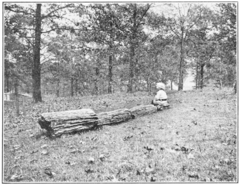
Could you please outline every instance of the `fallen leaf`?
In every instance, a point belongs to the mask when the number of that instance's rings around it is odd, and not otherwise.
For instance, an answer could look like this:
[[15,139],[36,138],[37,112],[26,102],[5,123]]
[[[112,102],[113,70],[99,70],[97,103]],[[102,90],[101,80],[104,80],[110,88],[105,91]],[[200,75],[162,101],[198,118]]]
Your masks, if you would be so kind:
[[154,147],[152,146],[144,146],[144,150],[145,149],[149,151],[154,150]]
[[48,146],[49,145],[45,144],[41,146],[41,149],[47,148]]
[[42,150],[41,154],[46,155],[48,154],[48,151],[46,150]]
[[197,173],[195,172],[189,172],[188,175],[190,178],[194,178],[199,179],[199,177]]
[[10,180],[14,181],[18,181],[22,180],[22,176],[20,175],[15,175],[15,174],[11,176],[10,179]]
[[17,150],[21,148],[21,145],[14,145],[14,149]]
[[149,167],[146,167],[145,172],[147,174],[149,174],[154,173],[154,169]]
[[126,141],[130,139],[131,138],[133,138],[133,135],[129,135],[131,136],[127,136],[122,139],[125,141]]
[[193,124],[196,125],[197,125],[197,122],[196,121],[192,121]]
[[38,151],[39,150],[35,150],[31,151],[31,154],[37,153]]
[[193,154],[189,153],[187,157],[189,158],[187,159],[194,159],[195,158]]
[[95,171],[91,168],[87,167],[85,170],[86,173],[93,173]]
[[158,179],[154,176],[151,176],[150,181],[152,182],[154,182]]
[[45,168],[44,171],[45,175],[46,173],[51,179],[53,176],[53,174],[50,168]]

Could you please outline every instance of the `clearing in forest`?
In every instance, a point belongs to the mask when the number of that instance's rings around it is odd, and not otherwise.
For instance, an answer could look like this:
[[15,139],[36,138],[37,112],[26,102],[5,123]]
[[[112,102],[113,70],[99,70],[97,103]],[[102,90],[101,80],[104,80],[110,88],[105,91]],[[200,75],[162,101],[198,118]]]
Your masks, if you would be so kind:
[[74,134],[66,135],[53,139],[46,136],[37,123],[39,116],[42,112],[71,110],[83,108],[91,108],[97,112],[107,111],[124,108],[130,108],[139,104],[149,104],[152,98],[146,93],[116,94],[96,96],[49,99],[45,98],[45,102],[36,104],[29,102],[22,102],[20,106],[21,116],[15,117],[14,108],[10,105],[4,105],[4,125],[3,129],[4,139],[4,182],[112,182],[186,182],[190,181],[197,182],[201,181],[216,182],[237,181],[237,118],[236,109],[237,102],[236,95],[227,89],[221,90],[207,89],[182,92],[169,92],[169,102],[172,108],[116,125],[112,126],[105,126],[100,129]]

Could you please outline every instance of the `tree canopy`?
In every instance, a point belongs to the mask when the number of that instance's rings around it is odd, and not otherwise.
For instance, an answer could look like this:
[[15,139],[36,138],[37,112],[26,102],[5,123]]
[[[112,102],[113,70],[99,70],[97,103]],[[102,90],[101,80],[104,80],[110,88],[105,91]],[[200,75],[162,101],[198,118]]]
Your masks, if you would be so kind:
[[213,81],[221,86],[228,86],[233,84],[236,78],[236,3],[213,3],[209,5],[202,3],[157,3],[153,4],[145,3],[103,3],[99,4],[89,3],[44,3],[40,4],[4,3],[4,87],[6,92],[12,91],[14,84],[14,78],[17,77],[20,81],[21,91],[33,93],[34,102],[42,102],[42,94],[56,94],[56,96],[67,96],[111,93],[119,91],[133,92],[138,91],[154,92],[155,84],[160,81],[169,84],[176,83],[181,91],[184,87],[184,80],[189,69],[193,71],[197,88],[203,88],[208,82]]

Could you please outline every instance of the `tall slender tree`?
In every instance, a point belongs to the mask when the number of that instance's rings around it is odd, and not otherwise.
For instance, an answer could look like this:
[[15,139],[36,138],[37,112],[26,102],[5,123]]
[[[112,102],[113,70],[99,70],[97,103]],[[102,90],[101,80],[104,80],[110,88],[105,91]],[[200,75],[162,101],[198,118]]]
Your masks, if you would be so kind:
[[36,21],[35,30],[35,37],[34,54],[33,67],[32,71],[33,87],[33,98],[36,103],[42,101],[41,90],[41,74],[40,57],[41,39],[41,18],[42,20],[41,13],[41,4],[37,4],[36,6],[36,10],[35,23]]

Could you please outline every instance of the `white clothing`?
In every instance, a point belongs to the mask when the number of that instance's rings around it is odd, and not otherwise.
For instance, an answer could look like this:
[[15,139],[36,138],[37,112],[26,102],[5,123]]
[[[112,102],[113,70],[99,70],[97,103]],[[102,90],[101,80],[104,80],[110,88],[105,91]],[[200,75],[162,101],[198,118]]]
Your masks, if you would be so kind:
[[165,91],[163,90],[159,90],[156,95],[155,98],[155,100],[167,99],[167,95]]

